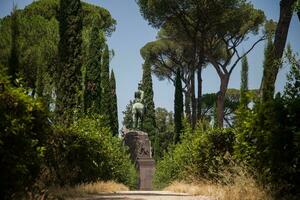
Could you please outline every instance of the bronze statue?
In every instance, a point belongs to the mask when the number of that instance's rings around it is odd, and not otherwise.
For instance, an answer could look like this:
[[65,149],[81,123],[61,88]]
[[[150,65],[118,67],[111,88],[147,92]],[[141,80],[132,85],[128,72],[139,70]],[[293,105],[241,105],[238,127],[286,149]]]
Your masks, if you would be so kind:
[[133,102],[132,109],[133,124],[133,128],[137,129],[141,129],[142,127],[143,119],[145,108],[144,103],[143,105],[144,96],[144,92],[141,87],[142,86],[141,81],[138,85],[138,91],[136,91],[134,96],[135,98]]

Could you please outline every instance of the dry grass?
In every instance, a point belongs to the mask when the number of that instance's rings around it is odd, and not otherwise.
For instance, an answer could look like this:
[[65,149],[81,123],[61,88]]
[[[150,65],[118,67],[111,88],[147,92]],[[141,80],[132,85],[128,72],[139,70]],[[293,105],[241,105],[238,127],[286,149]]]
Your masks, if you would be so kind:
[[98,182],[86,184],[78,185],[80,186],[75,187],[75,190],[81,192],[92,194],[98,193],[102,193],[104,192],[106,193],[120,191],[128,191],[129,189],[129,188],[122,184],[116,183],[112,181],[107,181],[109,182]]
[[118,191],[127,191],[130,189],[123,184],[119,184],[112,181],[105,182],[99,181],[99,182],[83,184],[79,185],[75,187],[54,188],[53,188],[48,191],[53,195],[53,196],[62,198],[63,200],[64,198],[81,197],[90,194],[108,193],[112,193]]
[[188,193],[194,195],[201,195],[208,196],[212,197],[217,200],[271,200],[271,197],[266,190],[257,185],[253,178],[249,177],[238,176],[234,178],[233,184],[220,184],[202,181],[198,182],[193,181],[193,183],[179,182],[174,182],[164,189],[166,191],[178,192],[183,193]]

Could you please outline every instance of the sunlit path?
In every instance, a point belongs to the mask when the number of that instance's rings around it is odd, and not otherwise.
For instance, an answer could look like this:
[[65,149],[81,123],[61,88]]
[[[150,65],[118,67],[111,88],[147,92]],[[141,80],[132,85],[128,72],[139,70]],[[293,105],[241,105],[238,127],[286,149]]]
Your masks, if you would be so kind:
[[120,191],[122,192],[110,193],[111,194],[93,195],[88,197],[80,198],[76,198],[73,200],[117,200],[115,199],[122,200],[214,200],[214,199],[210,197],[200,196],[192,196],[188,194],[184,193],[176,193],[161,191],[128,191],[124,192]]

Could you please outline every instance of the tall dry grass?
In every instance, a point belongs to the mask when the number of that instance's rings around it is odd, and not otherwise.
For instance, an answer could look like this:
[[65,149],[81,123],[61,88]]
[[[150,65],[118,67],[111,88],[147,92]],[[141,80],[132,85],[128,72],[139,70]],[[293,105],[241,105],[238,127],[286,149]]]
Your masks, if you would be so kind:
[[244,169],[240,168],[235,168],[234,170],[224,172],[219,176],[221,177],[219,181],[191,180],[193,181],[176,181],[170,184],[168,187],[164,188],[165,191],[177,192],[184,193],[188,193],[194,195],[198,195],[209,196],[216,200],[271,200],[272,198],[268,190],[257,184],[253,177],[248,174]]
[[129,189],[128,187],[122,184],[117,183],[112,181],[107,181],[109,182],[99,182],[84,184],[79,185],[75,187],[75,190],[79,192],[90,193],[88,194],[102,193],[106,193],[120,191],[128,191]]
[[106,182],[100,181],[96,182],[83,184],[73,187],[53,188],[49,189],[49,193],[53,196],[57,198],[66,199],[76,197],[80,197],[85,196],[90,194],[109,193],[120,191],[128,191],[129,189],[127,186],[111,181]]
[[210,183],[206,182],[199,183],[193,183],[179,182],[175,181],[163,190],[166,191],[176,192],[183,193],[188,193],[194,195],[209,196],[216,200],[270,200],[272,199],[268,193],[262,189],[256,186],[252,185],[240,185],[236,184],[230,185],[223,185]]

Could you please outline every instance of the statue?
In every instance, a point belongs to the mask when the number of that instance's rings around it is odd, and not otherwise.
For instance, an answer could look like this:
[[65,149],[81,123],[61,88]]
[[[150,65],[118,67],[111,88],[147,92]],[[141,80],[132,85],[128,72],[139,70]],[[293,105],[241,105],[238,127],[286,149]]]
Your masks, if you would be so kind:
[[144,92],[141,87],[142,86],[141,81],[138,85],[138,91],[135,92],[134,98],[135,98],[133,102],[132,109],[133,124],[133,128],[137,129],[141,129],[142,128],[143,118],[145,110],[145,107],[143,103],[144,97]]

